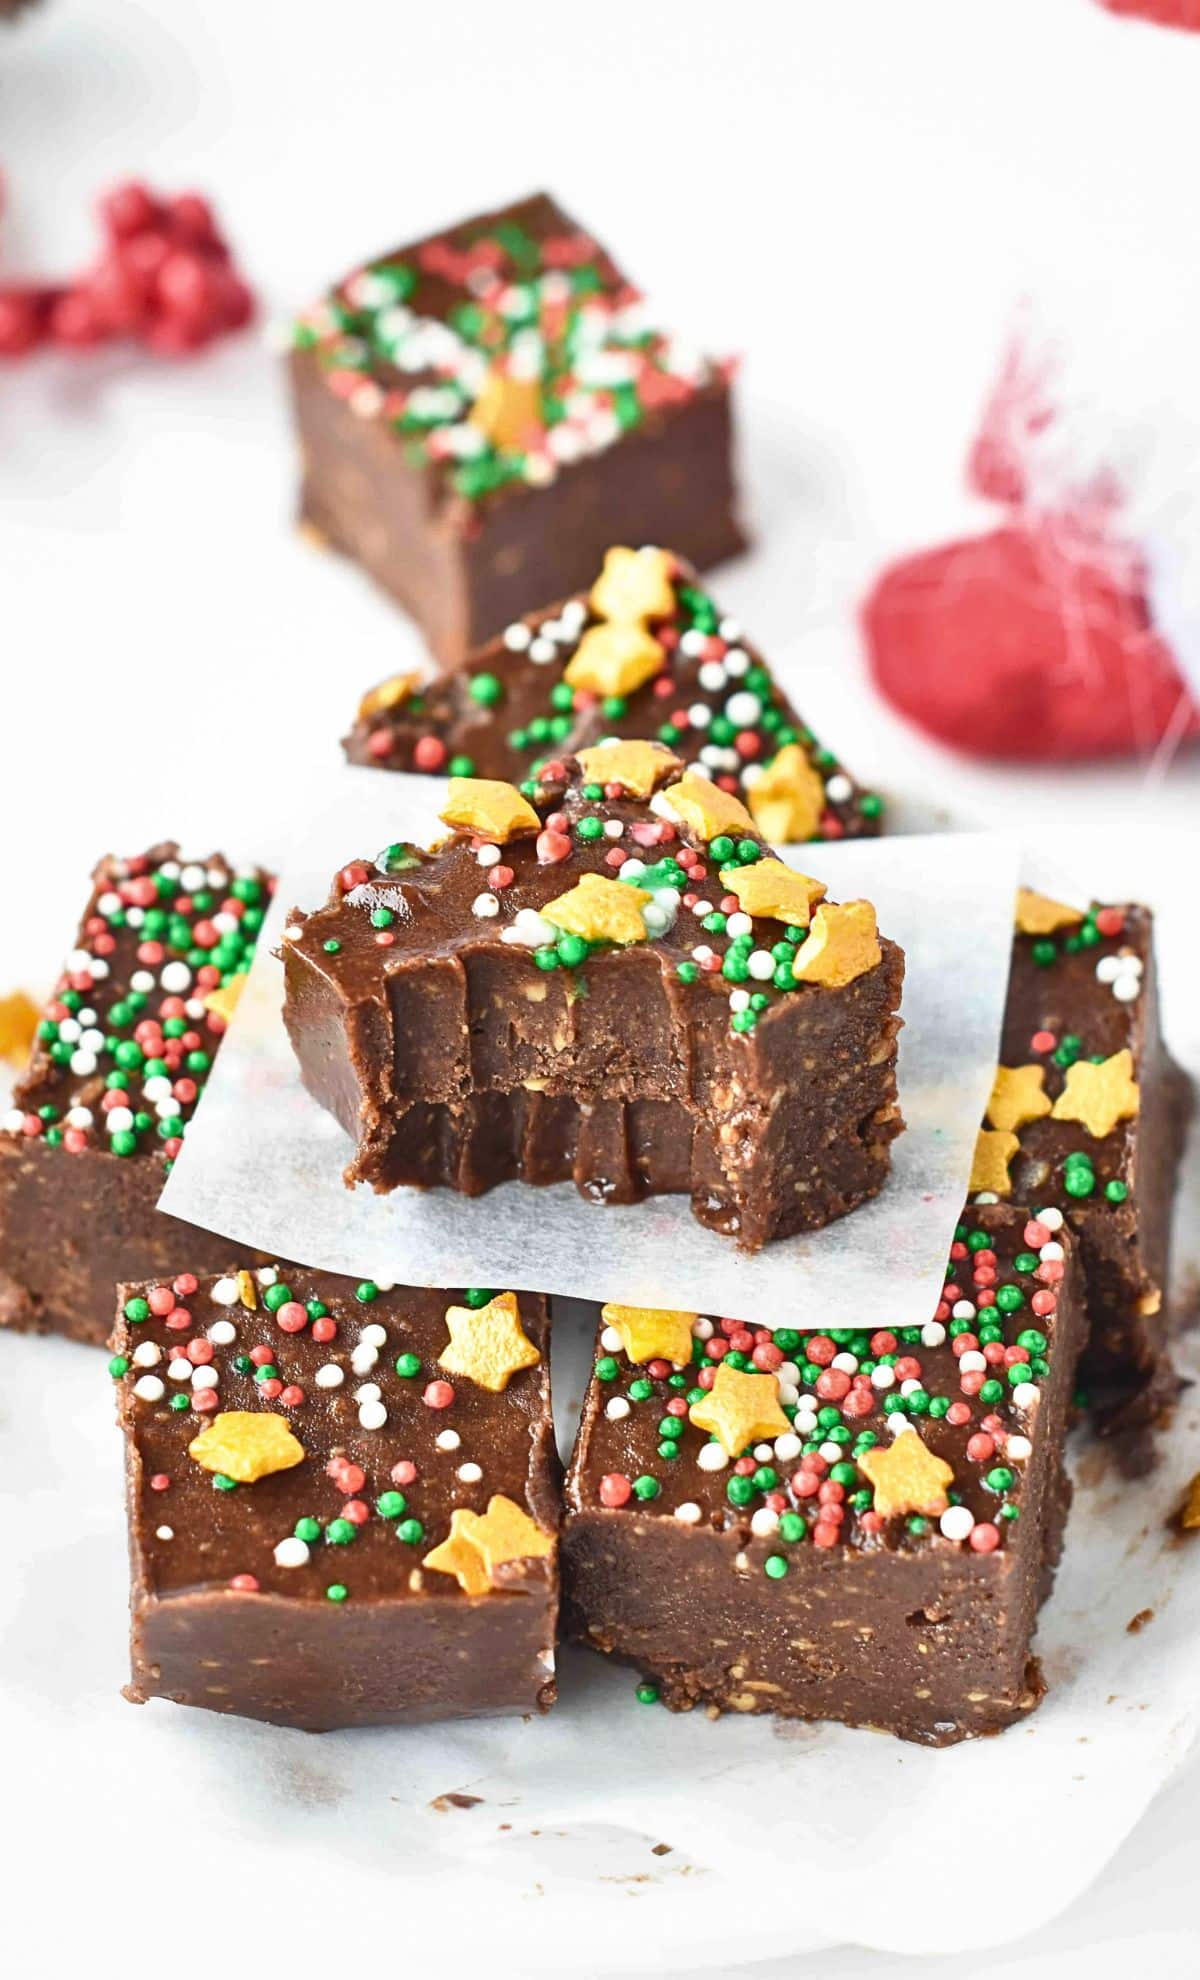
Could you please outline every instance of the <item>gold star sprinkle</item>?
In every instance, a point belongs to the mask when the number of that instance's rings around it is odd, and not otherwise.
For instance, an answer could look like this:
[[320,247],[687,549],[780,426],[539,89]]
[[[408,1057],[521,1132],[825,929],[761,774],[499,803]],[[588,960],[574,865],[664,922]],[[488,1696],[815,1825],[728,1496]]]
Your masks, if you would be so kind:
[[0,1058],[19,1068],[25,1065],[32,1051],[39,1022],[39,1010],[25,992],[19,990],[0,998]]
[[660,781],[682,768],[682,761],[661,745],[643,741],[611,741],[576,753],[587,782],[620,784],[627,792],[639,798],[649,797]]
[[237,1281],[240,1305],[251,1312],[257,1308],[257,1294],[255,1282],[252,1274],[245,1270],[239,1270],[237,1274]]
[[711,783],[708,779],[690,771],[678,782],[664,790],[663,798],[671,813],[706,843],[721,835],[740,834],[757,835],[754,820],[740,800]]
[[554,926],[592,942],[607,941],[624,947],[649,939],[641,908],[653,898],[647,890],[589,872],[584,874],[574,888],[540,907],[541,915]]
[[645,1309],[608,1303],[602,1307],[602,1321],[619,1334],[626,1354],[633,1363],[641,1364],[660,1358],[681,1366],[690,1363],[693,1343],[692,1329],[697,1316],[693,1313],[661,1309]]
[[517,788],[509,782],[471,778],[451,778],[445,807],[440,815],[445,823],[477,834],[494,843],[503,844],[513,837],[540,831],[542,822],[537,813]]
[[726,1360],[718,1365],[713,1385],[704,1400],[691,1405],[689,1416],[692,1423],[715,1436],[729,1457],[736,1458],[751,1444],[763,1439],[772,1439],[789,1431],[791,1426],[780,1405],[778,1378],[772,1373],[750,1373],[731,1367]]
[[498,1572],[509,1562],[543,1558],[553,1551],[554,1539],[540,1528],[519,1505],[505,1495],[493,1495],[483,1516],[462,1507],[452,1512],[450,1537],[424,1557],[423,1567],[455,1576],[464,1592],[472,1596],[485,1594],[505,1578]]
[[1179,1513],[1179,1524],[1186,1531],[1200,1530],[1200,1472],[1190,1482],[1187,1488],[1185,1498]]
[[396,673],[372,689],[362,698],[359,707],[359,720],[367,722],[404,704],[421,684],[423,675],[416,671]]
[[248,979],[248,971],[242,970],[232,975],[229,980],[205,996],[203,1002],[206,1010],[219,1016],[228,1024],[235,1012]]
[[544,427],[540,384],[536,378],[520,378],[493,368],[489,373],[477,398],[467,415],[468,421],[501,451],[521,452],[537,439]]
[[452,1511],[450,1534],[446,1539],[424,1556],[422,1566],[437,1572],[454,1576],[465,1593],[471,1596],[485,1595],[491,1590],[490,1578],[478,1550],[472,1542],[467,1523],[477,1517],[464,1507]]
[[1015,1130],[1050,1113],[1052,1104],[1044,1089],[1044,1067],[1034,1064],[1027,1064],[1017,1068],[997,1067],[993,1088],[986,1110],[986,1116],[994,1129]]
[[785,746],[748,791],[747,802],[756,825],[764,838],[776,844],[807,840],[816,834],[825,805],[825,783],[799,744],[791,743]]
[[209,1425],[188,1445],[189,1454],[203,1469],[228,1476],[238,1483],[253,1483],[277,1472],[295,1467],[307,1454],[284,1417],[271,1412],[226,1411],[218,1413]]
[[591,591],[589,602],[599,618],[615,622],[639,623],[647,619],[663,619],[675,616],[676,600],[672,583],[673,559],[661,549],[647,547],[637,550],[615,546],[606,553],[602,573]]
[[479,1308],[451,1307],[444,1314],[450,1342],[439,1358],[439,1366],[452,1374],[465,1377],[494,1394],[504,1390],[513,1374],[540,1361],[540,1353],[523,1331],[516,1295],[504,1291]]
[[874,907],[868,901],[858,900],[839,905],[825,905],[817,907],[808,937],[800,949],[792,965],[793,975],[799,980],[837,988],[845,986],[880,963],[881,955]]
[[954,1479],[953,1467],[930,1451],[917,1431],[911,1426],[898,1434],[890,1445],[877,1446],[862,1453],[856,1460],[874,1488],[874,1510],[884,1518],[911,1513],[934,1515],[944,1511],[948,1503],[945,1489]]
[[604,623],[587,629],[562,676],[571,687],[605,697],[624,697],[630,695],[661,671],[665,661],[665,649],[642,626],[626,623]]
[[1136,1116],[1139,1106],[1139,1087],[1132,1077],[1133,1061],[1131,1052],[1127,1047],[1097,1065],[1085,1060],[1078,1060],[1067,1069],[1065,1086],[1051,1109],[1054,1119],[1079,1122],[1096,1139],[1106,1138],[1122,1120]]
[[1020,1147],[1019,1137],[1008,1130],[992,1131],[982,1127],[977,1136],[968,1188],[970,1193],[988,1192],[1004,1198],[1011,1193],[1009,1166]]
[[720,878],[722,887],[736,896],[744,912],[807,928],[816,902],[823,900],[826,890],[823,884],[791,869],[778,859],[767,857],[748,865],[721,869]]
[[1016,900],[1015,925],[1017,932],[1034,936],[1047,936],[1064,928],[1077,925],[1084,920],[1083,912],[1029,889],[1019,887]]

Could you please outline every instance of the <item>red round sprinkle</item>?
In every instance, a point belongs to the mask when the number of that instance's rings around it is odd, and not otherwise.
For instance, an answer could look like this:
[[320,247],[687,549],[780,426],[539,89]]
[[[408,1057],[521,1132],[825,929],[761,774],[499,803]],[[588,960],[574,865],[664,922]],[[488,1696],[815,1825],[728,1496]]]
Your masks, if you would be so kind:
[[989,1522],[979,1522],[972,1530],[969,1536],[969,1545],[975,1551],[982,1553],[989,1553],[999,1547],[1000,1535],[996,1526]]
[[1030,1040],[1031,1048],[1035,1053],[1044,1054],[1052,1051],[1056,1048],[1057,1040],[1055,1034],[1047,1030],[1042,1029],[1035,1032]]
[[199,1413],[207,1413],[217,1410],[220,1405],[217,1391],[212,1389],[193,1392],[191,1399],[191,1407]]
[[185,1357],[195,1365],[204,1365],[212,1362],[214,1355],[214,1350],[211,1342],[203,1337],[197,1337],[188,1341],[184,1349]]
[[299,1407],[306,1399],[305,1391],[297,1384],[287,1384],[281,1391],[279,1401],[288,1407]]
[[442,1410],[451,1406],[455,1400],[455,1391],[451,1384],[442,1380],[434,1380],[426,1385],[423,1394],[423,1399],[427,1406],[436,1410]]
[[308,1323],[308,1315],[304,1306],[296,1301],[289,1301],[282,1305],[275,1313],[276,1324],[286,1333],[295,1334],[304,1330]]
[[819,1547],[828,1548],[835,1546],[840,1538],[838,1525],[822,1517],[814,1526],[812,1532],[813,1543]]
[[150,1478],[149,1483],[152,1490],[160,1492],[168,1489],[171,1482],[169,1475],[164,1473],[157,1473]]
[[283,1384],[281,1379],[277,1377],[270,1377],[257,1384],[258,1393],[269,1400],[273,1400],[281,1396],[283,1389]]
[[340,871],[338,878],[342,891],[347,893],[366,883],[369,877],[368,869],[363,862],[352,862]]
[[356,1525],[365,1524],[370,1518],[370,1508],[363,1500],[356,1498],[349,1498],[342,1508],[342,1515]]
[[231,1589],[241,1592],[258,1592],[260,1587],[259,1581],[254,1575],[247,1573],[239,1573],[231,1578],[229,1585]]
[[946,1421],[956,1427],[960,1427],[971,1420],[971,1411],[968,1405],[958,1401],[952,1402],[946,1413]]
[[621,1474],[606,1474],[601,1478],[598,1488],[598,1494],[601,1504],[608,1508],[618,1508],[625,1505],[632,1495],[632,1484],[628,1477]]
[[1099,910],[1095,916],[1096,927],[1102,935],[1108,938],[1119,936],[1124,931],[1125,919],[1123,911],[1116,907],[1106,907]]
[[993,1438],[985,1433],[980,1432],[972,1435],[967,1441],[966,1450],[968,1457],[979,1462],[989,1461],[996,1451]]
[[265,1344],[259,1344],[249,1350],[249,1359],[257,1366],[264,1366],[273,1362],[274,1358],[274,1350]]
[[418,1474],[416,1465],[410,1460],[400,1460],[392,1467],[390,1475],[392,1482],[398,1486],[403,1486],[414,1482]]
[[173,1288],[177,1296],[181,1299],[185,1299],[195,1293],[198,1287],[198,1281],[196,1277],[188,1272],[177,1276],[173,1282]]
[[176,1304],[176,1297],[172,1288],[165,1286],[156,1286],[151,1289],[147,1296],[147,1300],[153,1315],[160,1317],[172,1312]]
[[818,1366],[827,1367],[833,1360],[838,1350],[834,1341],[827,1336],[816,1334],[809,1338],[807,1349],[807,1359]]
[[324,1316],[314,1321],[312,1327],[312,1335],[315,1340],[326,1345],[336,1337],[338,1330],[336,1321],[329,1317]]

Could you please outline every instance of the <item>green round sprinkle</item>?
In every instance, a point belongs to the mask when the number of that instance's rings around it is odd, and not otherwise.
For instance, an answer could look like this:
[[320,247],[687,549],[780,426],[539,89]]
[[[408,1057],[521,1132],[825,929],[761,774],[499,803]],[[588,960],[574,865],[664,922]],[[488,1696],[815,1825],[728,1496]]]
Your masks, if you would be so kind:
[[597,1378],[604,1383],[614,1380],[618,1373],[618,1362],[614,1357],[605,1355],[597,1360],[594,1371]]
[[464,1303],[470,1308],[477,1310],[487,1305],[495,1295],[492,1289],[474,1287],[465,1289],[464,1296]]
[[408,1518],[402,1520],[395,1529],[398,1537],[403,1543],[416,1545],[424,1538],[425,1529],[421,1521],[415,1518]]
[[403,1494],[397,1491],[389,1490],[380,1495],[376,1508],[379,1516],[387,1520],[396,1519],[405,1511],[407,1502]]
[[133,1296],[125,1304],[123,1310],[125,1318],[135,1324],[148,1320],[150,1316],[150,1309],[147,1301],[140,1296]]
[[793,1512],[785,1512],[780,1516],[779,1529],[780,1537],[790,1543],[802,1541],[807,1536],[807,1525],[802,1516]]
[[603,833],[603,822],[599,817],[587,816],[579,820],[576,829],[578,837],[584,841],[593,841],[600,838]]
[[1014,1482],[1014,1473],[1008,1466],[995,1466],[985,1474],[983,1481],[988,1488],[996,1492],[1003,1492],[1011,1489]]
[[469,693],[472,700],[482,707],[495,707],[504,697],[504,687],[498,676],[489,672],[482,672],[475,675],[469,683]]
[[274,1312],[292,1301],[292,1290],[284,1283],[275,1283],[267,1287],[263,1295],[263,1302],[269,1311]]
[[319,1540],[321,1535],[321,1528],[319,1522],[312,1516],[302,1516],[296,1523],[293,1530],[294,1536],[305,1542],[310,1544]]
[[180,1393],[173,1396],[170,1401],[170,1408],[177,1412],[188,1409],[190,1405],[187,1395]]
[[334,938],[330,938],[325,941],[322,946],[325,953],[330,954],[336,954],[340,952],[341,946],[340,942]]
[[113,1379],[119,1379],[127,1373],[130,1365],[128,1358],[121,1355],[114,1355],[108,1363],[108,1372]]
[[338,1583],[329,1584],[326,1590],[327,1599],[336,1603],[343,1603],[348,1598],[348,1590],[344,1584]]
[[630,1384],[629,1395],[632,1400],[640,1402],[650,1399],[654,1392],[652,1382],[645,1378],[637,1378]]
[[649,1682],[644,1682],[637,1685],[635,1692],[635,1696],[638,1702],[644,1705],[653,1705],[660,1701],[660,1691],[658,1686]]
[[378,907],[372,910],[370,917],[371,925],[376,928],[383,929],[390,927],[395,919],[394,911],[385,907]]
[[1127,1184],[1120,1180],[1115,1178],[1106,1183],[1104,1191],[1105,1196],[1111,1203],[1120,1203],[1126,1200],[1129,1193]]
[[995,1379],[989,1379],[983,1383],[979,1391],[980,1399],[985,1403],[994,1403],[1001,1400],[1004,1392],[1003,1385]]
[[740,1475],[736,1475],[727,1482],[726,1493],[728,1501],[735,1506],[743,1507],[749,1504],[755,1495],[753,1483],[750,1479]]
[[996,1306],[1005,1313],[1012,1313],[1025,1304],[1025,1295],[1019,1287],[1009,1284],[1003,1284],[996,1290]]
[[698,978],[700,973],[699,966],[691,961],[684,961],[677,965],[676,973],[679,980],[687,984],[694,983]]
[[557,939],[557,956],[565,968],[577,968],[586,960],[590,950],[590,946],[586,939],[574,933],[564,933]]
[[764,1563],[764,1571],[769,1578],[777,1580],[783,1578],[788,1572],[789,1563],[784,1556],[776,1554],[767,1557]]
[[356,1299],[363,1303],[372,1303],[379,1295],[379,1288],[374,1282],[364,1281],[357,1286],[355,1294]]
[[421,1364],[419,1356],[409,1350],[399,1356],[395,1363],[395,1370],[398,1375],[406,1379],[414,1378],[420,1373]]
[[237,1481],[225,1474],[218,1472],[213,1474],[213,1488],[222,1491],[232,1491],[236,1489]]
[[661,1491],[661,1485],[658,1480],[648,1475],[643,1474],[633,1481],[633,1492],[638,1499],[644,1501],[650,1501],[658,1497]]
[[353,1541],[356,1536],[356,1529],[352,1521],[338,1517],[328,1523],[325,1529],[326,1542],[336,1545],[346,1545]]

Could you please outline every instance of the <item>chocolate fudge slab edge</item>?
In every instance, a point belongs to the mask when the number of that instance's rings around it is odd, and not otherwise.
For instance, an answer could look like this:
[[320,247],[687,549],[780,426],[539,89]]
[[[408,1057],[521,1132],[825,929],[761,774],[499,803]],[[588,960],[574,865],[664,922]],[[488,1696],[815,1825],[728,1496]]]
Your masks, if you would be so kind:
[[701,569],[743,549],[733,478],[728,370],[698,358],[642,320],[639,299],[606,252],[543,193],[378,258],[344,282],[298,325],[290,363],[293,402],[303,458],[301,515],[319,536],[354,559],[416,618],[438,663],[451,666],[522,613],[587,584],[613,538],[671,543]]
[[172,841],[130,859],[105,857],[94,870],[90,899],[39,1028],[29,1068],[15,1088],[11,1111],[0,1117],[0,1328],[58,1333],[91,1345],[102,1346],[110,1330],[113,1287],[123,1279],[167,1273],[181,1255],[202,1272],[222,1269],[230,1242],[160,1211],[156,1204],[211,1067],[242,972],[247,970],[274,880],[258,868],[238,870],[220,854],[188,861]]
[[[852,1329],[829,1337],[783,1333],[783,1346],[803,1392],[790,1429],[752,1442],[742,1471],[689,1420],[697,1364],[685,1370],[640,1351],[636,1362],[602,1325],[577,1445],[568,1471],[563,1552],[565,1633],[647,1672],[667,1705],[835,1719],[935,1746],[998,1730],[1034,1708],[1044,1688],[1029,1649],[1038,1607],[1051,1583],[1070,1494],[1061,1456],[1085,1317],[1075,1245],[1013,1210],[964,1211],[961,1251],[943,1318],[887,1350],[884,1329],[873,1340],[881,1355],[857,1355]],[[892,1475],[868,1481],[872,1452],[917,1459],[916,1476],[937,1457],[950,1467],[933,1473],[934,1490],[958,1495],[942,1516],[917,1514]],[[1014,1346],[1023,1334],[1034,1343],[1034,1394],[1005,1381],[1006,1366],[984,1360],[989,1346]],[[911,1425],[892,1438],[885,1399],[903,1413],[905,1355],[919,1364],[920,1404],[908,1403]],[[756,1366],[732,1344],[712,1383],[753,1381]],[[842,1420],[855,1441],[827,1444],[830,1414]],[[879,1390],[863,1368],[885,1368],[890,1351],[895,1378]],[[1034,1316],[1031,1300],[1052,1288],[1057,1311]],[[978,1294],[1004,1289],[1002,1306],[979,1306]],[[844,1390],[846,1356],[858,1365]],[[863,1429],[879,1441],[860,1451]]]
[[[112,1365],[125,1440],[131,1571],[131,1682],[126,1695],[135,1703],[155,1697],[312,1731],[503,1712],[547,1711],[554,1699],[559,1467],[549,1411],[548,1318],[541,1297],[374,1287],[293,1266],[248,1271],[233,1264],[217,1278],[191,1275],[120,1288]],[[264,1427],[288,1447],[276,1471],[233,1479],[218,1468],[253,1453]],[[463,1520],[485,1552],[465,1546],[467,1582],[449,1569],[450,1541]],[[201,1461],[194,1453],[205,1435],[233,1438]]]

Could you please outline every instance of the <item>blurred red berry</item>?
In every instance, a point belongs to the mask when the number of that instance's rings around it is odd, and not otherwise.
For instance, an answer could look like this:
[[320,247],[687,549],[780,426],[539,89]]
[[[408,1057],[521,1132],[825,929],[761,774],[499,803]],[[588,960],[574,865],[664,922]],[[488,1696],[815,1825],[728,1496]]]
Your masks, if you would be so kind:
[[125,239],[154,227],[160,217],[160,205],[145,185],[137,181],[127,181],[111,188],[99,201],[99,211],[102,223],[112,239]]
[[173,250],[164,261],[158,273],[155,294],[161,307],[190,324],[207,326],[215,321],[218,307],[218,286],[213,268],[201,255],[193,251]]
[[203,196],[195,192],[184,192],[167,201],[167,215],[170,234],[175,241],[188,246],[214,247],[221,244],[210,205]]
[[151,292],[150,280],[132,264],[127,254],[110,251],[87,277],[86,287],[99,321],[111,334],[128,334],[136,332],[145,321]]
[[41,339],[43,327],[43,315],[36,292],[26,289],[0,289],[0,357],[19,357],[36,347]]
[[100,342],[104,335],[104,329],[91,298],[86,289],[78,287],[66,291],[52,306],[49,317],[49,332],[52,342],[78,349],[89,348]]

